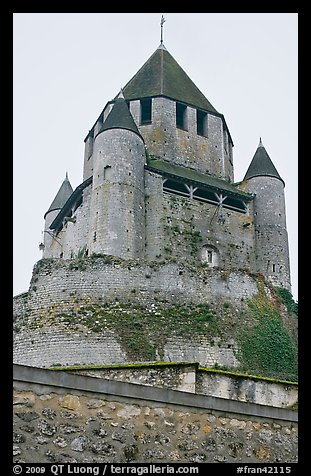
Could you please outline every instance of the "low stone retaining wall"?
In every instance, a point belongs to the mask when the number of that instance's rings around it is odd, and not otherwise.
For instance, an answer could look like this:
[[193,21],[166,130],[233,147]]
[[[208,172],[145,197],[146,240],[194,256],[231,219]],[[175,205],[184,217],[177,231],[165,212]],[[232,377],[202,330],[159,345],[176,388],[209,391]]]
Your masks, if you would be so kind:
[[67,371],[55,371],[14,365],[14,417],[13,454],[15,463],[72,462],[94,463],[105,462],[189,462],[246,462],[250,463],[263,462],[271,463],[276,462],[297,462],[297,412],[285,409],[174,390],[73,374]]

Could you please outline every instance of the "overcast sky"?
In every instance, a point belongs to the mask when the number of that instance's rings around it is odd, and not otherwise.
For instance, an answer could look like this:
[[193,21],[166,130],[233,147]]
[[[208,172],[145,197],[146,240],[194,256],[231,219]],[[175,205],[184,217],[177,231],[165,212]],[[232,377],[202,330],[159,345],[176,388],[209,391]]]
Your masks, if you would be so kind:
[[14,94],[13,221],[14,252],[13,287],[14,295],[28,290],[33,267],[42,255],[38,247],[43,238],[44,216],[67,173],[74,189],[82,182],[84,139],[107,102],[113,98],[154,52],[160,43],[160,18],[164,14],[164,45],[214,107],[224,115],[233,140],[234,176],[236,182],[242,179],[255,152],[260,138],[285,184],[285,193],[290,253],[292,291],[294,298],[298,299],[297,269],[298,241],[297,211],[298,207],[298,83],[298,13],[161,13],[17,13],[13,14],[14,38],[13,65]]

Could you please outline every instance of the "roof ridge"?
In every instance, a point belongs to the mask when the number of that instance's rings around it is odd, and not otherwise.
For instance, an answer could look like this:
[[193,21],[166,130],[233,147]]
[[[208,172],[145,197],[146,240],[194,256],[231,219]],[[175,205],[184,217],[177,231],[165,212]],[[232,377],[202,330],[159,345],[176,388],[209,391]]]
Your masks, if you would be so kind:
[[164,96],[190,105],[196,108],[219,114],[209,101],[165,47],[160,46],[155,51],[137,72],[126,84],[123,89],[125,99],[130,100],[147,97]]

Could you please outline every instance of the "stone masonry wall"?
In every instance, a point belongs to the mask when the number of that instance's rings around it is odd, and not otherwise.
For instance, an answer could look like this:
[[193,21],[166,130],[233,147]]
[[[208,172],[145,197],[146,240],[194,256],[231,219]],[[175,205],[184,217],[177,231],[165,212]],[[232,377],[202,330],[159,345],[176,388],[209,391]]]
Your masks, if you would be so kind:
[[157,97],[152,99],[152,120],[151,124],[140,124],[140,100],[130,101],[130,110],[144,140],[149,154],[156,156],[173,163],[187,167],[231,181],[233,180],[233,171],[227,153],[225,156],[223,129],[223,123],[221,118],[215,115],[207,114],[207,138],[197,134],[197,127],[196,108],[189,106],[187,108],[187,130],[180,129],[176,125],[176,101],[163,97]]
[[294,383],[248,377],[244,375],[228,373],[227,372],[201,368],[198,364],[183,363],[179,364],[173,364],[167,363],[166,365],[162,364],[151,364],[144,366],[115,366],[103,368],[87,368],[72,371],[78,374],[138,384],[172,389],[222,398],[254,403],[282,408],[288,408],[298,404],[298,385]]
[[[121,345],[116,333],[106,330],[96,333],[78,328],[74,331],[65,329],[61,324],[51,326],[47,325],[37,328],[31,327],[20,328],[14,337],[13,359],[14,363],[44,367],[82,365],[107,365],[146,361],[146,359],[134,358],[129,355],[126,348]],[[212,367],[216,364],[230,368],[238,368],[240,363],[235,354],[236,346],[232,344],[232,338],[229,343],[223,342],[216,345],[207,339],[201,342],[194,342],[189,340],[171,337],[164,346],[163,356],[156,355],[157,360],[172,362],[197,361],[203,366]]]
[[[80,262],[76,260],[43,260],[38,263],[34,271],[29,293],[16,298],[14,320],[14,362],[42,367],[57,365],[80,365],[107,364],[132,362],[133,358],[120,340],[117,329],[101,328],[100,332],[94,332],[77,320],[70,328],[63,319],[68,315],[82,312],[85,306],[96,303],[115,302],[116,299],[144,306],[152,314],[157,312],[157,302],[182,303],[211,303],[215,301],[221,306],[221,302],[235,302],[238,311],[242,300],[252,296],[258,292],[255,278],[240,272],[234,272],[224,275],[219,271],[202,268],[200,272],[172,263],[145,265],[134,261],[130,262],[102,256],[95,259],[89,258]],[[190,332],[189,338],[170,335],[151,360],[160,360],[178,362],[199,362],[202,366],[211,367],[217,364],[236,369],[240,365],[235,355],[237,348],[232,338],[220,340],[214,335],[197,337],[192,341]],[[135,358],[135,361],[147,361],[151,358]],[[120,308],[117,313],[125,312]]]
[[163,205],[163,180],[162,176],[145,170],[145,238],[145,256],[147,260],[154,260],[163,253],[164,243]]
[[217,397],[250,402],[284,408],[289,408],[298,403],[298,385],[292,383],[253,378],[249,378],[245,376],[232,375],[223,373],[218,373],[215,371],[202,370],[198,369],[196,377],[196,392]]
[[131,298],[132,302],[148,299],[153,302],[155,296],[173,303],[177,301],[181,303],[210,303],[214,300],[224,301],[228,299],[239,303],[244,299],[251,297],[258,292],[256,277],[242,271],[214,269],[203,267],[196,269],[172,262],[166,261],[146,264],[142,261],[136,260],[123,260],[103,255],[94,258],[90,257],[81,261],[56,259],[42,260],[37,263],[34,269],[29,291],[25,296],[30,310],[34,315],[44,309],[47,310],[52,305],[66,306],[74,297],[86,297],[96,300],[100,299],[104,302],[110,299],[120,298]]
[[89,237],[90,215],[90,209],[91,193],[92,189],[91,185],[83,190],[83,201],[81,206],[74,212],[73,216],[77,217],[75,222],[70,221],[64,226],[63,230],[65,231],[63,239],[63,259],[69,259],[74,256],[76,256],[79,250],[86,246]]
[[250,271],[255,270],[254,229],[251,218],[252,207],[250,203],[250,212],[246,214],[226,209],[222,209],[222,222],[218,220],[219,209],[213,205],[165,193],[163,197],[163,216],[162,220],[164,233],[163,253],[165,257],[173,258],[180,262],[194,263],[198,265],[202,264],[201,254],[205,245],[212,245],[218,254],[218,266],[223,269],[234,268]]
[[[147,387],[119,382],[109,382],[103,387],[102,380],[89,377],[63,375],[60,381],[54,372],[36,375],[36,369],[22,368],[15,380],[13,399],[14,408],[13,421],[13,463],[98,463],[105,462],[130,463],[167,463],[171,462],[188,463],[228,463],[232,462],[255,463],[286,463],[297,462],[297,424],[291,411],[280,414],[280,410],[259,405],[250,407],[245,404],[229,401],[228,405],[220,399],[212,399],[171,390],[151,389],[152,397]],[[240,413],[229,411],[230,406]],[[133,394],[137,397],[126,396]]]

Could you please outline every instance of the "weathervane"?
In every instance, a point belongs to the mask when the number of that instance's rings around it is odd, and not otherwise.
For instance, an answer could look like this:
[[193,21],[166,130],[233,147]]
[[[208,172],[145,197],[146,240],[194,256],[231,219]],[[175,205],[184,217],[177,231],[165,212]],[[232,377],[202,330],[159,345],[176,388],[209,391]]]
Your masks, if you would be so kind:
[[166,20],[165,19],[163,15],[162,15],[160,24],[161,26],[161,44],[163,44],[163,25]]

